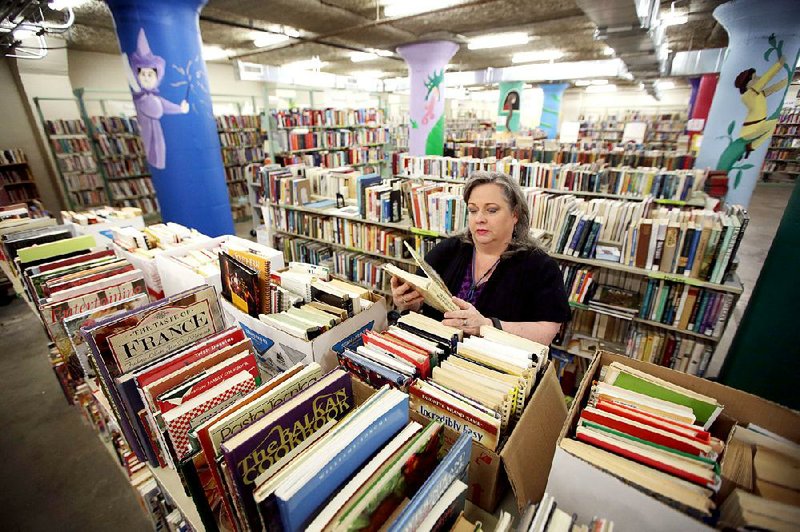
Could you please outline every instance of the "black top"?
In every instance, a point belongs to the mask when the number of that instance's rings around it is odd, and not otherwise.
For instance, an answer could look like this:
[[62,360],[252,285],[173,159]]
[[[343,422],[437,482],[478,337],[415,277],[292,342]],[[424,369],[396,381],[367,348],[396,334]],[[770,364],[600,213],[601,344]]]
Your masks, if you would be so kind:
[[[556,261],[541,250],[518,252],[508,258],[501,259],[494,272],[489,278],[474,305],[484,317],[491,317],[510,322],[531,322],[544,321],[562,323],[569,321],[571,315],[561,273]],[[456,237],[452,237],[442,241],[426,254],[425,259],[439,274],[452,294],[457,294],[467,269],[471,267],[474,246]],[[441,321],[442,313],[424,304],[422,313]]]

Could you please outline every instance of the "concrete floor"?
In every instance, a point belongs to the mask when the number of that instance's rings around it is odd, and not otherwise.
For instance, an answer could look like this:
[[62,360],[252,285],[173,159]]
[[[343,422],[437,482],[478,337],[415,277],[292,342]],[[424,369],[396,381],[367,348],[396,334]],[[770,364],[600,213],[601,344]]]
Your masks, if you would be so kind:
[[[86,531],[114,529],[128,531],[151,530],[150,522],[140,507],[126,478],[77,408],[67,404],[47,358],[47,337],[25,303],[18,299],[0,309],[0,455],[0,478],[4,480],[0,492],[0,523],[3,530],[77,530]],[[791,192],[791,187],[759,185],[753,197],[750,209],[751,220],[739,253],[741,262],[738,273],[746,287],[720,346],[720,353],[725,353],[745,307]],[[237,233],[246,238],[250,225],[237,223]],[[716,355],[711,368],[715,374],[722,360]]]

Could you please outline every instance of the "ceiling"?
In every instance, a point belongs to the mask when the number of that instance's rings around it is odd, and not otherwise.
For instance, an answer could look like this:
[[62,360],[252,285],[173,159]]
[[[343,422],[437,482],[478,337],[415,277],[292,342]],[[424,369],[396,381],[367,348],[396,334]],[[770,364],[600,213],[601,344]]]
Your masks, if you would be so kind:
[[[396,46],[425,39],[442,38],[462,43],[460,50],[451,61],[451,71],[511,66],[511,55],[515,52],[557,49],[565,54],[559,61],[606,59],[604,42],[595,39],[595,26],[573,0],[453,0],[450,7],[416,15],[386,19],[376,5],[387,0],[210,0],[201,13],[200,27],[204,43],[225,48],[232,57],[255,63],[279,65],[316,56],[328,64],[321,70],[338,74],[353,74],[360,70],[381,70],[390,75],[405,76],[407,71],[404,62],[396,56],[359,63],[350,61],[352,51],[371,48],[394,51]],[[689,23],[667,28],[667,39],[672,52],[727,46],[727,34],[714,20],[710,12],[725,0],[679,0],[661,2],[661,11],[668,11],[671,7],[689,15]],[[92,0],[76,10],[76,23],[66,36],[71,49],[111,53],[119,53],[111,16],[107,5],[99,0]],[[468,38],[499,31],[525,31],[532,37],[529,44],[483,50],[468,50],[465,43]],[[280,25],[298,30],[301,37],[289,43],[262,49],[255,48],[252,39],[255,30],[281,31]]]

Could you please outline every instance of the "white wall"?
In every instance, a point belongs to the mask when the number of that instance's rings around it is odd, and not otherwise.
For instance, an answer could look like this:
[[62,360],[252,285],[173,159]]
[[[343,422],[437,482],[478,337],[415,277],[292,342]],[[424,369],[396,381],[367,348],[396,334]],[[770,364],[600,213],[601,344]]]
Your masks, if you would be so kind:
[[3,87],[0,103],[0,114],[3,118],[3,127],[0,127],[0,149],[9,148],[22,148],[28,159],[30,168],[45,207],[52,212],[57,213],[61,207],[60,195],[57,191],[55,177],[46,162],[45,152],[48,147],[38,142],[33,116],[28,114],[29,108],[26,104],[24,94],[20,93],[12,71],[14,67],[8,59],[0,58],[0,87]]

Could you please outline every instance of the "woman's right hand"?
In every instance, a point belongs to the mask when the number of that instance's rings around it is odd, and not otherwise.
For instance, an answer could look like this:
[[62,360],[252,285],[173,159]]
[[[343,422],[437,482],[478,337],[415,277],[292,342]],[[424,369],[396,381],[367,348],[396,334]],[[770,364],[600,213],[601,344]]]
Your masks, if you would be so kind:
[[407,283],[403,282],[396,277],[392,277],[390,282],[392,295],[394,304],[398,311],[404,311],[406,310],[417,311],[421,308],[424,298],[412,287]]

